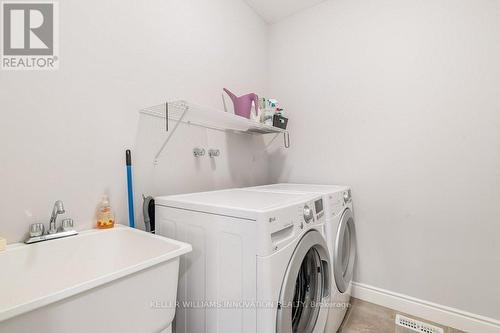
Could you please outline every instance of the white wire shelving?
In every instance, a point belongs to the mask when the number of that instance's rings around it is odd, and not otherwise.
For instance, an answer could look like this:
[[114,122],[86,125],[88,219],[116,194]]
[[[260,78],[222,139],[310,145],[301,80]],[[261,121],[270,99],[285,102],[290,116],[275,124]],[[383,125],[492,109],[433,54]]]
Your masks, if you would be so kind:
[[284,136],[284,145],[287,149],[290,144],[290,138],[287,130],[272,126],[267,125],[227,112],[212,108],[197,105],[180,99],[179,101],[167,102],[163,104],[157,105],[140,110],[140,113],[151,116],[165,119],[165,129],[168,134],[155,156],[155,162],[156,162],[180,124],[182,123],[206,128],[220,131],[236,133],[245,133],[254,135],[269,134],[275,134],[275,137],[281,134]]

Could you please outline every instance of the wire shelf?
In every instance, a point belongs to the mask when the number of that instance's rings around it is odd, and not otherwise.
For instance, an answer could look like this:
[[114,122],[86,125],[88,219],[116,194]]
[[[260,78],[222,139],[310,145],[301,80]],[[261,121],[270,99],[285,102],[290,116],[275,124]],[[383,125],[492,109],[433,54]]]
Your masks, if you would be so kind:
[[173,134],[181,123],[197,126],[220,131],[236,133],[245,133],[254,135],[261,134],[273,134],[277,135],[284,134],[284,144],[287,149],[289,146],[290,140],[288,131],[277,127],[267,125],[230,113],[216,109],[201,106],[181,100],[150,107],[140,110],[140,113],[151,116],[165,119],[165,127],[168,135],[159,150],[155,156],[155,164],[169,141]]
[[140,111],[141,113],[165,119],[168,112],[168,119],[175,121],[221,131],[240,132],[255,134],[269,134],[273,133],[277,134],[286,132],[286,130],[280,128],[259,123],[255,121],[216,109],[201,106],[181,100],[167,103],[146,108]]

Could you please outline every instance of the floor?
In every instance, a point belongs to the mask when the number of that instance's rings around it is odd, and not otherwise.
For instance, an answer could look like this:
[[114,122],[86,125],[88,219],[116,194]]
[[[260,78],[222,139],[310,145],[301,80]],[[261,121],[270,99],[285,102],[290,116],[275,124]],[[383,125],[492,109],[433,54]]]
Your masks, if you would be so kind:
[[[345,319],[338,333],[415,333],[412,330],[395,325],[395,317],[397,311],[353,298],[351,301],[351,306],[348,311]],[[445,333],[466,333],[461,331],[431,322],[424,320],[423,321],[443,328]],[[411,318],[420,319],[409,315],[404,315]]]

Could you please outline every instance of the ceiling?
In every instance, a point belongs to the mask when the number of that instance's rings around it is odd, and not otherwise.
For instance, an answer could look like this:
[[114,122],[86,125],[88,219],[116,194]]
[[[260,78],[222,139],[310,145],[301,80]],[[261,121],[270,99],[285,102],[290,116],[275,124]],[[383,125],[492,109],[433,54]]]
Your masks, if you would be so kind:
[[265,21],[272,24],[282,19],[299,11],[313,6],[326,0],[245,0]]

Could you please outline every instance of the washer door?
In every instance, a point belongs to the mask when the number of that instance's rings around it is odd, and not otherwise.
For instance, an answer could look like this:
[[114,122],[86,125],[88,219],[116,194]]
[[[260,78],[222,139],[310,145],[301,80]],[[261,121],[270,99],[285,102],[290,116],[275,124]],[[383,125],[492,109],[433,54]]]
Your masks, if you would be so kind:
[[277,315],[277,333],[300,333],[323,332],[325,327],[328,311],[327,303],[329,299],[331,282],[329,274],[331,267],[326,243],[323,236],[317,230],[312,230],[305,234],[299,242],[293,254],[288,266],[281,289]]
[[353,277],[354,265],[356,254],[356,239],[354,221],[353,215],[351,209],[346,209],[342,216],[339,224],[334,248],[333,261],[334,276],[337,288],[342,293],[346,292]]

